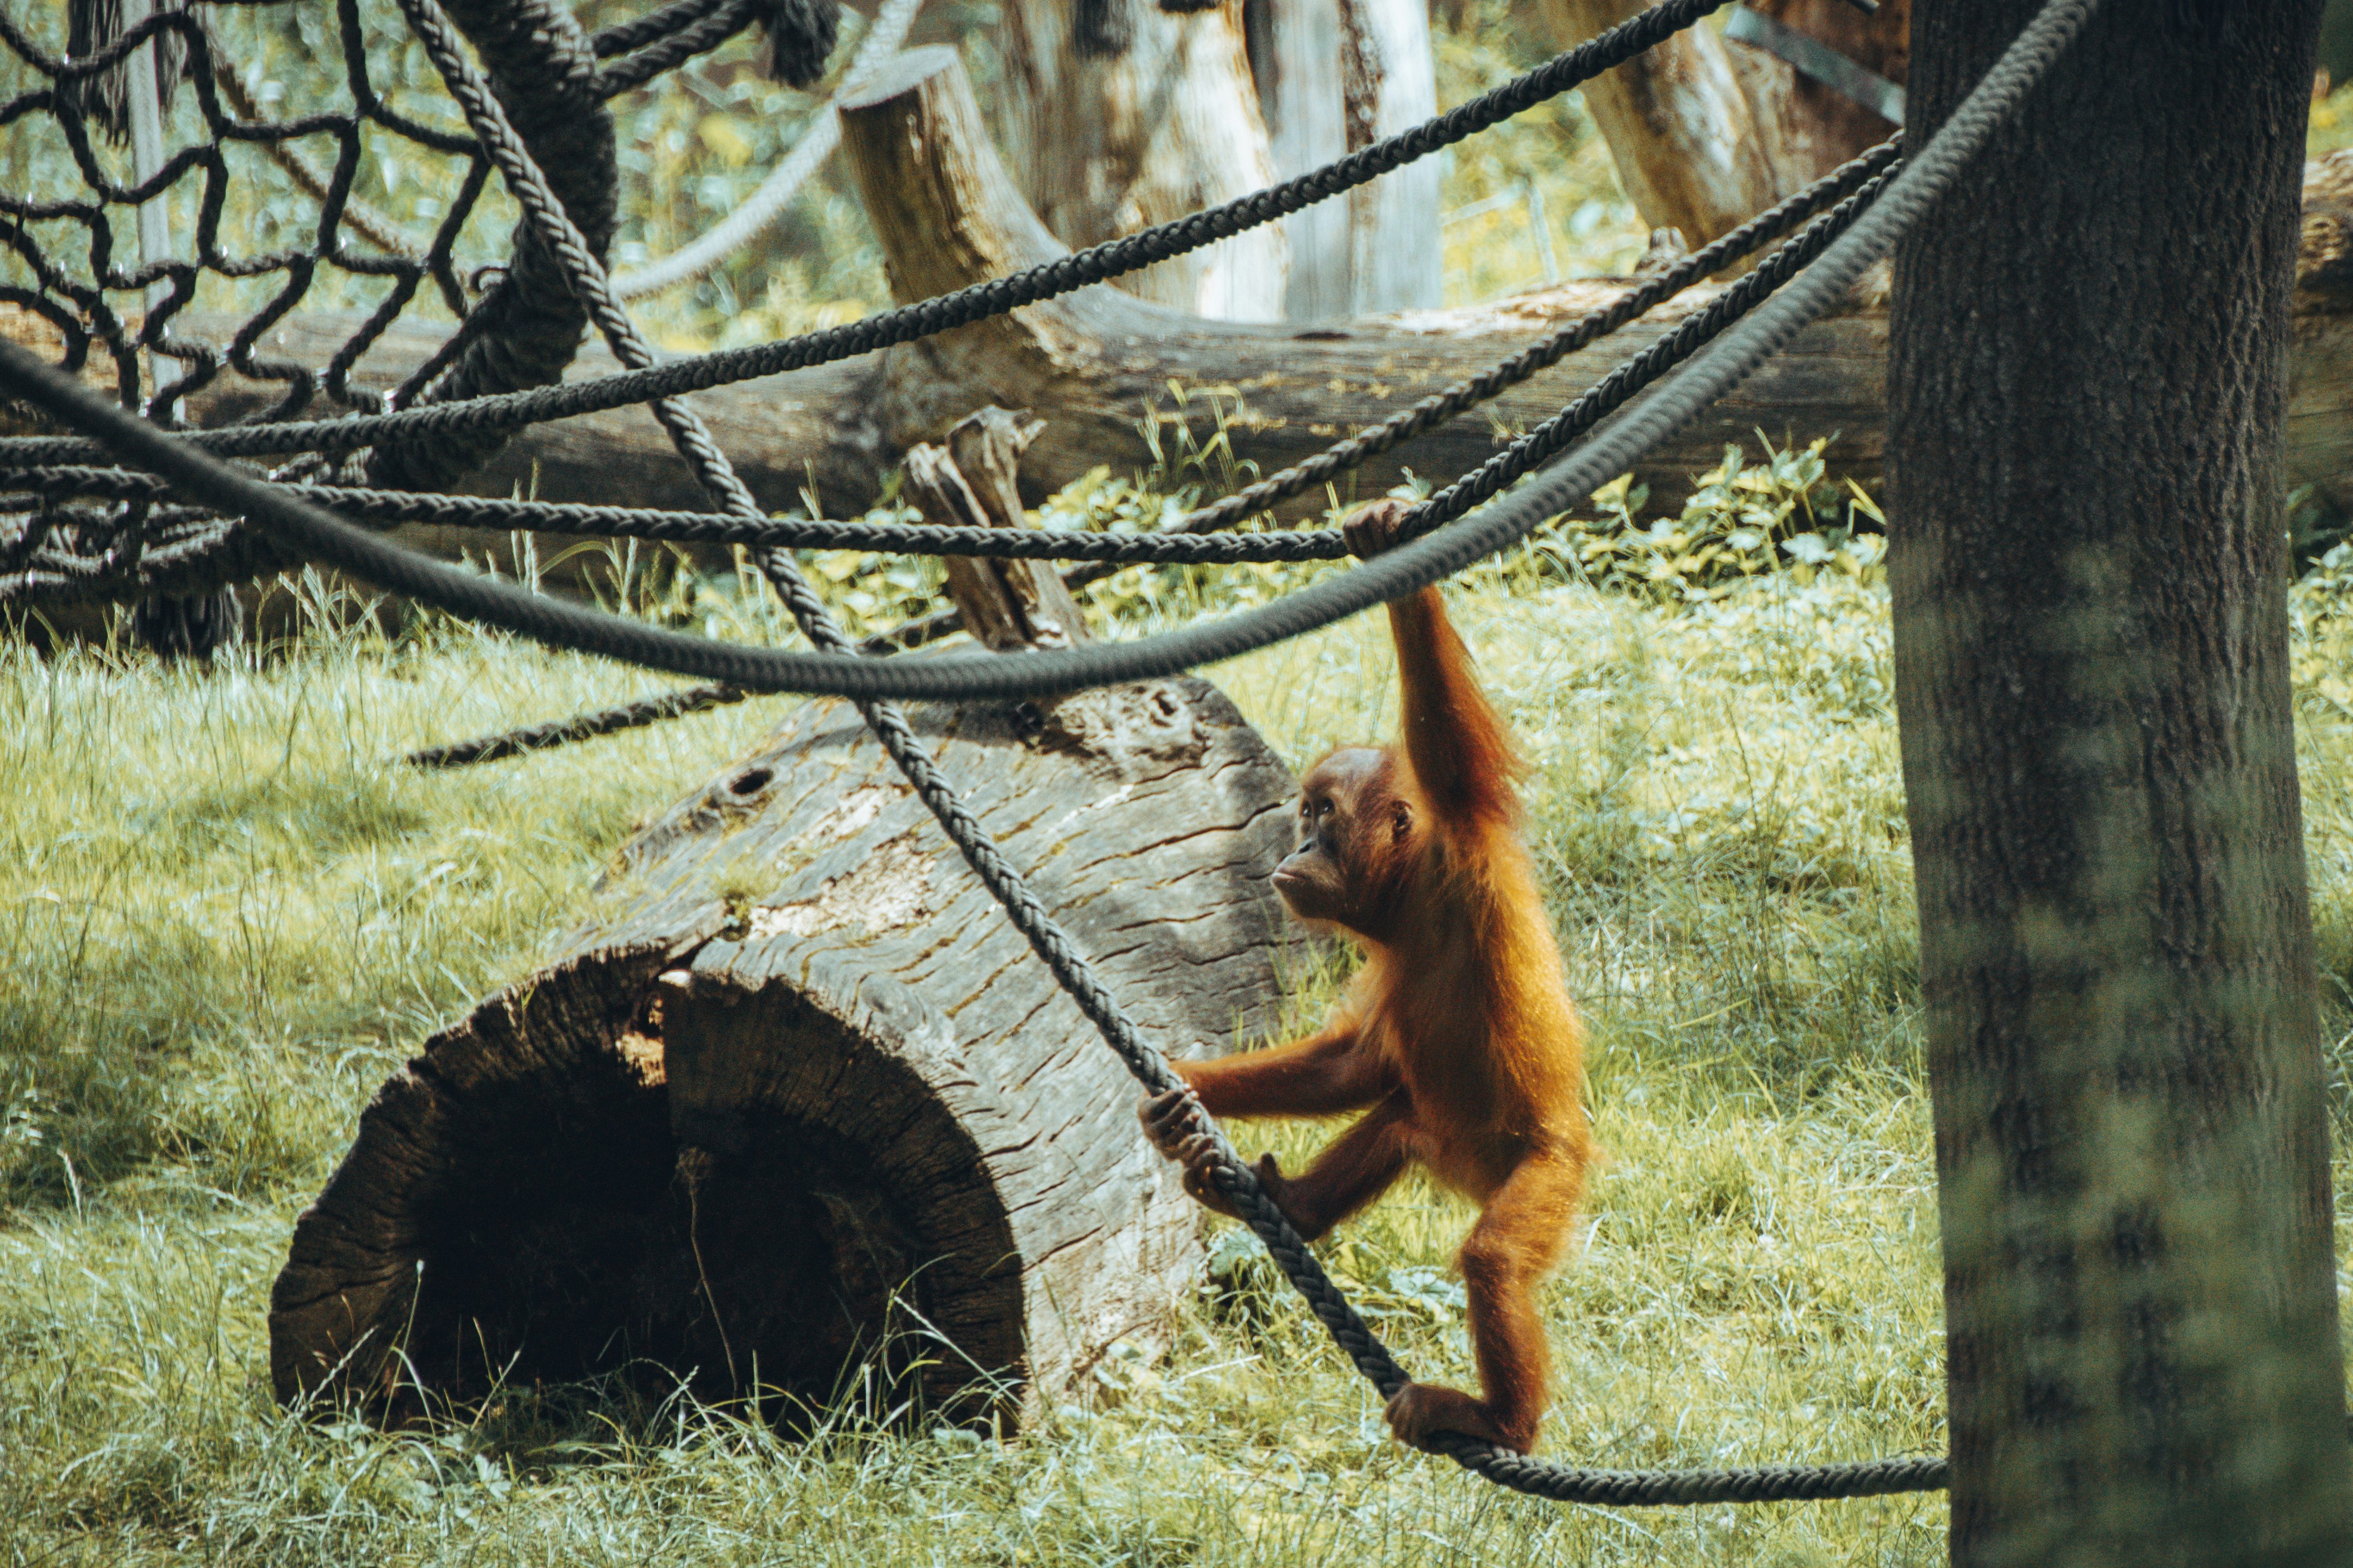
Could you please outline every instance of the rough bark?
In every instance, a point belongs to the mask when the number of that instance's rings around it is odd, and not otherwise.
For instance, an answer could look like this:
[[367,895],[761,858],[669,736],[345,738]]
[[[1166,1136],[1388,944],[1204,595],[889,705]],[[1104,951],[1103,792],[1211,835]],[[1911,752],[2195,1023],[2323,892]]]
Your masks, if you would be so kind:
[[[1679,228],[1693,249],[1713,240],[1772,204],[1783,191],[1724,43],[1711,28],[1702,25],[1685,30],[1584,87],[1585,102],[1609,145],[1623,189],[1649,226]],[[1597,36],[1647,8],[1647,0],[1543,0],[1542,13],[1559,47],[1566,48]]]
[[[375,1096],[343,1165],[299,1222],[270,1310],[273,1381],[281,1400],[359,1405],[382,1420],[511,1386],[609,1372],[665,1388],[681,1375],[706,1399],[754,1397],[772,1417],[867,1392],[878,1415],[910,1394],[931,1415],[1011,1430],[1072,1384],[1116,1339],[1164,1343],[1174,1304],[1198,1268],[1198,1211],[1136,1132],[1132,1080],[993,903],[846,703],[818,700],[625,846],[590,921],[551,963],[436,1037]],[[1290,776],[1227,700],[1206,682],[1180,680],[1081,695],[1040,707],[915,710],[944,770],[1157,1046],[1176,1056],[1211,1052],[1271,1020],[1282,924],[1265,880],[1284,846]]]
[[[2331,1249],[2328,1151],[2286,658],[2281,463],[2301,158],[2316,3],[2108,7],[1899,251],[1893,329],[1891,556],[1902,745],[1915,861],[1946,1279],[1954,1562],[1965,1565],[2342,1563],[2353,1514]],[[2035,0],[1988,0],[1918,11],[1911,115],[1930,133],[2039,6]]]
[[[1894,133],[1896,126],[1837,90],[1805,77],[1773,54],[1736,41],[1724,44],[1750,108],[1751,118],[1768,156],[1779,194],[1791,194]],[[1865,13],[1847,0],[1752,0],[1751,8],[1821,42],[1900,87],[1907,82],[1911,0],[1881,0],[1877,13]]]
[[[1332,163],[1349,151],[1339,74],[1335,66],[1342,52],[1339,0],[1246,0],[1243,10],[1250,63],[1276,179],[1287,179]],[[1294,322],[1345,319],[1354,312],[1348,204],[1335,200],[1316,204],[1283,220],[1288,271],[1282,318]]]
[[[1439,240],[1441,162],[1426,157],[1347,194],[1350,280],[1348,314],[1356,316],[1442,305],[1442,260]],[[1426,0],[1337,0],[1341,49],[1337,68],[1346,144],[1352,152],[1408,130],[1437,113],[1435,77]]]
[[[1004,68],[997,90],[998,117],[1009,163],[1039,217],[1064,242],[1081,248],[1247,195],[1271,183],[1275,174],[1246,58],[1237,5],[1183,15],[1163,11],[1154,0],[1008,0],[999,34]],[[1282,318],[1286,250],[1282,230],[1268,226],[1121,279],[1128,292],[1213,319],[1272,321]]]

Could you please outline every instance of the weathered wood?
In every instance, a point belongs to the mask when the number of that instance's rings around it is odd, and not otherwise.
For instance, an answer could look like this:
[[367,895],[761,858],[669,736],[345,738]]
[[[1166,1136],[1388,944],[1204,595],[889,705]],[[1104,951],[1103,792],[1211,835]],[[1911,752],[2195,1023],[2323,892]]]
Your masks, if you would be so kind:
[[[1802,76],[1773,54],[1734,40],[1725,45],[1781,195],[1791,194],[1893,134],[1896,128],[1875,112],[1832,89]],[[1846,0],[1755,0],[1751,8],[1824,44],[1900,87],[1908,81],[1910,0],[1882,0],[1875,13],[1866,13]]]
[[[617,1371],[663,1385],[679,1374],[707,1398],[748,1397],[755,1374],[772,1415],[834,1395],[863,1361],[935,1415],[1017,1427],[1119,1338],[1160,1343],[1198,1262],[1198,1212],[1136,1132],[1132,1079],[997,908],[845,702],[806,704],[763,746],[677,804],[622,850],[592,918],[552,963],[439,1036],[378,1091],[340,1169],[299,1222],[270,1312],[273,1377],[281,1400],[358,1401],[385,1419],[490,1387]],[[1265,881],[1285,842],[1290,775],[1223,696],[1203,681],[1179,680],[1080,695],[1041,707],[913,710],[945,773],[1155,1044],[1175,1056],[1211,1052],[1271,1022],[1282,924]]]
[[[1570,284],[1492,306],[1303,328],[1207,321],[1097,287],[891,351],[881,422],[906,439],[932,439],[977,403],[1028,407],[1051,421],[1028,471],[1043,481],[1147,456],[1135,428],[1141,414],[1159,422],[1164,449],[1178,448],[1177,425],[1206,443],[1222,412],[1236,455],[1269,469],[1300,458],[1493,362],[1526,339],[1618,297],[1622,284]],[[864,100],[844,106],[844,142],[901,298],[916,300],[1042,262],[1065,253],[1023,205],[986,138],[962,67],[943,52],[904,56]],[[1875,479],[1883,352],[1881,318],[1862,310],[1818,324],[1718,408],[1659,447],[1641,471],[1671,494],[1716,461],[1725,442],[1841,430],[1841,459],[1864,479]],[[1452,475],[1477,465],[1520,429],[1545,418],[1712,298],[1705,289],[1693,291],[1609,340],[1367,467],[1355,482],[1355,493],[1380,494],[1409,467],[1422,475]],[[1169,393],[1172,382],[1187,392],[1181,408]]]
[[[906,459],[906,488],[927,521],[939,526],[1020,528],[1028,526],[1018,489],[1018,457],[1044,428],[1043,424],[992,406],[969,416],[950,430],[945,448],[922,444]],[[992,651],[1068,647],[1089,637],[1082,616],[1059,572],[1050,562],[944,557],[948,590],[966,631]]]
[[[1677,227],[1694,248],[1720,237],[1777,200],[1783,190],[1723,42],[1710,27],[1689,27],[1585,86],[1584,99],[1611,151],[1623,189],[1650,227]],[[1573,47],[1647,9],[1647,0],[1542,0],[1541,12],[1559,48]]]
[[[1441,163],[1428,157],[1407,165],[1347,194],[1350,288],[1348,315],[1356,316],[1443,305],[1442,260],[1439,237]],[[1338,71],[1347,148],[1353,152],[1409,130],[1438,112],[1427,0],[1338,0],[1341,44]]]
[[[1332,66],[1341,53],[1339,0],[1245,0],[1242,12],[1250,68],[1277,180],[1288,179],[1334,162],[1349,151],[1339,77]],[[1295,322],[1345,319],[1354,312],[1347,205],[1333,201],[1315,204],[1282,220],[1288,254],[1282,319]]]
[[[1153,0],[1008,0],[997,34],[1003,63],[995,106],[1009,161],[1033,209],[1052,233],[1076,247],[1102,242],[1242,196],[1272,182],[1274,174],[1236,11],[1221,5],[1185,15],[1165,11]],[[1271,321],[1282,318],[1287,248],[1282,229],[1270,226],[1121,279],[1118,287],[1138,296],[1215,319]]]

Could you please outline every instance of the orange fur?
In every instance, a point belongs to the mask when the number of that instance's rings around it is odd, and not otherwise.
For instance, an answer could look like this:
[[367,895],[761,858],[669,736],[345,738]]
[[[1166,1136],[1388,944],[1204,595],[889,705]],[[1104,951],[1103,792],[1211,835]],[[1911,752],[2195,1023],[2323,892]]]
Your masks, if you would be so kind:
[[[1514,780],[1522,773],[1508,731],[1481,691],[1437,592],[1430,589],[1389,607],[1404,704],[1398,748],[1336,752],[1312,769],[1303,785],[1303,843],[1277,880],[1295,914],[1347,931],[1364,945],[1366,963],[1343,1002],[1318,1033],[1273,1050],[1180,1068],[1202,1106],[1213,1115],[1325,1115],[1363,1109],[1367,1113],[1293,1179],[1262,1167],[1287,1215],[1312,1239],[1371,1201],[1412,1163],[1482,1208],[1460,1251],[1482,1395],[1416,1384],[1393,1401],[1388,1415],[1401,1439],[1419,1443],[1436,1430],[1458,1430],[1525,1450],[1532,1447],[1546,1398],[1546,1349],[1534,1294],[1564,1257],[1592,1153],[1583,1104],[1581,1031],[1518,822]],[[1145,1119],[1172,1157],[1202,1157],[1168,1133],[1147,1101]]]

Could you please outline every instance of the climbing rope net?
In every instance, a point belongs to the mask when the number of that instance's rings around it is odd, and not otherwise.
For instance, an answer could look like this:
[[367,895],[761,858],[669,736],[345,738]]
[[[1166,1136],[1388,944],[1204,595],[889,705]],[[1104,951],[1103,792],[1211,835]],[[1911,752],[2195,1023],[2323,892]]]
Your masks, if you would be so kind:
[[[1666,0],[1539,68],[1406,132],[1254,195],[1028,269],[824,331],[657,364],[605,267],[613,189],[583,124],[607,99],[766,16],[757,0],[680,0],[629,26],[586,37],[550,0],[398,0],[402,14],[465,116],[465,137],[396,114],[368,87],[353,0],[338,0],[356,110],[269,125],[226,110],[208,74],[206,33],[183,12],[159,13],[108,48],[70,62],[44,54],[2,13],[0,38],[50,84],[0,108],[0,124],[46,112],[65,131],[94,201],[39,203],[0,193],[8,241],[41,279],[39,289],[0,288],[0,300],[41,315],[65,342],[58,363],[0,339],[0,393],[78,435],[0,437],[0,513],[17,520],[0,549],[0,604],[203,591],[313,561],[480,625],[708,682],[646,705],[418,755],[418,762],[469,762],[768,690],[847,697],[1008,917],[1137,1079],[1154,1092],[1180,1083],[946,781],[899,705],[905,700],[1016,700],[1166,676],[1274,644],[1429,585],[1514,542],[1602,485],[1733,387],[1845,292],[1944,192],[2082,27],[2097,0],[2051,0],[1925,146],[1874,149],[1600,310],[1315,456],[1147,535],[922,527],[769,518],[687,399],[692,392],[912,342],[1177,257],[1355,187],[1586,81],[1716,10],[1724,0]],[[1400,546],[1258,608],[1140,639],[1051,650],[904,659],[872,657],[839,626],[791,553],[813,546],[1081,561],[1073,583],[1126,563],[1340,559],[1347,551],[1332,530],[1237,533],[1233,526],[1490,397],[1624,323],[1682,288],[1771,244],[1757,266],[1641,354],[1413,510]],[[394,544],[369,528],[410,521],[742,545],[775,588],[815,652],[744,647],[663,630],[464,573]],[[505,276],[470,307],[446,348],[380,401],[352,391],[351,365],[427,281],[458,305],[453,211],[424,254],[359,252],[343,239],[362,121],[466,160],[470,204],[496,172],[522,212]],[[703,513],[425,494],[532,423],[638,403],[649,405],[713,505]],[[1943,1487],[1946,1460],[1915,1456],[1834,1465],[1646,1471],[1581,1468],[1442,1433],[1439,1451],[1503,1487],[1566,1502],[1663,1504],[1851,1498]],[[167,29],[181,38],[211,137],[128,187],[108,181],[90,151],[81,100],[93,76]],[[237,259],[218,248],[222,145],[326,133],[342,150],[322,187],[318,250]],[[1409,1378],[1219,1133],[1215,1180],[1352,1363],[1388,1397]],[[320,376],[260,358],[256,345],[322,262],[395,279],[392,295]],[[134,205],[199,170],[206,185],[197,259],[121,267],[111,258],[106,205]],[[233,276],[285,273],[285,289],[220,353],[171,342],[164,325],[202,268]],[[182,433],[165,427],[172,398],[222,366],[286,386],[279,405],[256,422]],[[31,220],[76,224],[88,234],[91,277],[77,280],[26,237]],[[616,374],[553,385],[582,322],[593,323],[625,369]],[[136,330],[107,308],[106,290],[166,289]],[[119,396],[111,401],[75,374],[100,347],[113,363]],[[141,349],[185,367],[180,387],[142,387]],[[301,419],[321,391],[350,413]],[[563,339],[554,370],[530,354]],[[237,459],[290,458],[269,472]]]

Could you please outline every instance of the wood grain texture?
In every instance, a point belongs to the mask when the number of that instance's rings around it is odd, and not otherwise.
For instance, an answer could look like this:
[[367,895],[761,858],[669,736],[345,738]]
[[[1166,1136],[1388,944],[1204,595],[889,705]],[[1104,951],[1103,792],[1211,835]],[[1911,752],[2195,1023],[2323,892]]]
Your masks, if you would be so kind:
[[[1239,5],[1180,14],[1163,11],[1154,0],[1008,0],[996,35],[1003,60],[993,105],[1009,157],[1030,203],[1051,231],[1074,247],[1091,246],[1242,196],[1272,182],[1275,171],[1243,43]],[[1282,229],[1270,226],[1124,278],[1117,286],[1142,298],[1220,320],[1273,321],[1282,317],[1288,248]]]
[[[1728,232],[1783,195],[1725,46],[1711,26],[1688,27],[1585,86],[1584,100],[1610,149],[1624,191],[1649,226],[1679,228],[1694,250]],[[1556,48],[1572,48],[1646,10],[1646,0],[1542,0],[1539,10]]]
[[[379,1092],[342,1168],[301,1221],[272,1307],[273,1368],[280,1397],[357,1396],[396,1418],[419,1403],[394,1387],[385,1350],[401,1338],[434,1394],[479,1395],[497,1365],[512,1377],[565,1378],[636,1363],[688,1378],[708,1397],[741,1394],[756,1373],[778,1413],[828,1398],[856,1364],[871,1361],[892,1393],[953,1419],[1017,1427],[1121,1337],[1157,1344],[1198,1264],[1198,1212],[1135,1130],[1134,1081],[1018,936],[845,703],[811,701],[765,743],[664,812],[623,848],[586,922],[545,968],[439,1037]],[[1271,1023],[1285,931],[1266,879],[1287,841],[1292,778],[1221,693],[1183,679],[1081,695],[1035,708],[917,708],[911,716],[965,797],[1155,1045],[1175,1057],[1214,1052]]]

